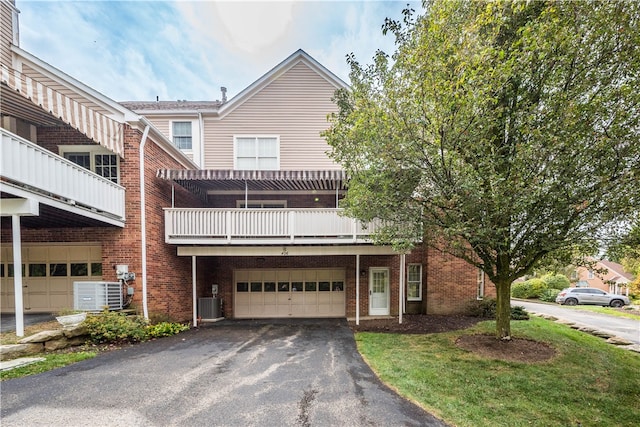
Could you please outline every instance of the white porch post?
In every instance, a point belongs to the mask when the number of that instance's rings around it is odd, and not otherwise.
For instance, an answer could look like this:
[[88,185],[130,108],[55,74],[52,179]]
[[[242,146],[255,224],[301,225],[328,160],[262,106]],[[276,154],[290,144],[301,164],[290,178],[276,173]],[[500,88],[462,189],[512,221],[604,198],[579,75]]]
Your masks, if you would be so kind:
[[39,203],[35,200],[20,198],[5,198],[0,205],[0,216],[11,216],[12,220],[12,245],[13,255],[14,277],[15,310],[16,324],[16,336],[20,337],[24,336],[24,314],[22,270],[21,247],[21,233],[20,216],[39,216]]
[[399,322],[401,325],[403,320],[404,302],[404,298],[405,276],[405,262],[406,256],[403,252],[400,256],[399,291]]
[[356,256],[356,266],[355,270],[356,280],[356,308],[355,306],[356,312],[356,325],[359,325],[359,320],[360,312],[359,314],[360,308],[359,310],[360,296],[360,273],[359,275],[360,267],[360,256],[358,253]]
[[24,315],[22,283],[22,271],[21,248],[20,219],[20,215],[12,215],[12,230],[13,252],[14,274],[15,313],[16,321],[16,336],[23,337],[24,335]]
[[197,256],[192,256],[192,293],[193,315],[193,323],[194,327],[198,327],[197,312],[197,279],[196,270],[197,262],[196,264]]

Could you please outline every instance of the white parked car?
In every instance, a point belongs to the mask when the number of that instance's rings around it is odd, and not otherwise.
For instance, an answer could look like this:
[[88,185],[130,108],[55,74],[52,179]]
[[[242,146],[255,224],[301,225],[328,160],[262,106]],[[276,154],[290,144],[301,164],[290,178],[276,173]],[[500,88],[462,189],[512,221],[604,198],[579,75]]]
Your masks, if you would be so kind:
[[573,306],[573,305],[584,304],[618,307],[631,304],[629,298],[623,295],[611,294],[597,288],[587,288],[582,287],[578,288],[565,288],[556,296],[556,303]]

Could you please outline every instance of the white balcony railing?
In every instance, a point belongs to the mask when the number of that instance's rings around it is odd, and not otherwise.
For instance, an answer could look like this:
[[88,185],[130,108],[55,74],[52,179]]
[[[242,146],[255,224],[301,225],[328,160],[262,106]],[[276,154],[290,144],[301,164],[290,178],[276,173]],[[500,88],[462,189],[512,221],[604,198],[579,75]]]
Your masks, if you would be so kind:
[[367,236],[375,229],[375,224],[370,224],[366,227],[362,226],[359,221],[341,215],[342,209],[209,209],[165,208],[165,242],[175,244],[228,244],[235,245],[258,244],[336,244],[370,243]]
[[93,212],[106,215],[124,221],[125,215],[125,190],[122,186],[118,185],[43,148],[4,129],[0,129],[1,141],[0,176],[4,179],[29,191],[58,201],[62,201],[73,207],[85,208]]

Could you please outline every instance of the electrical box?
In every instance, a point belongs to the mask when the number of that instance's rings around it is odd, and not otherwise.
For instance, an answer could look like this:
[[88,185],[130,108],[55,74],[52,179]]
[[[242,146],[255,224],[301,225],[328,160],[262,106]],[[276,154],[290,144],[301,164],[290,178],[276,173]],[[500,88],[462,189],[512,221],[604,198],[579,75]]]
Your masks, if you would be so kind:
[[213,297],[217,297],[219,291],[219,287],[218,284],[212,284],[212,293]]
[[116,265],[116,277],[120,280],[127,280],[124,276],[128,274],[128,265],[124,265],[120,264],[122,265]]

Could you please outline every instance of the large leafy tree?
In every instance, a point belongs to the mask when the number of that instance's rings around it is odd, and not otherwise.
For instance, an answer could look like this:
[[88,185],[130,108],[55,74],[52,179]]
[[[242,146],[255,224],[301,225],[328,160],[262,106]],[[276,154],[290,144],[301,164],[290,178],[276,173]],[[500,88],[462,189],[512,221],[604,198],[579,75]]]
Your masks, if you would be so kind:
[[454,255],[483,270],[497,288],[496,337],[510,339],[510,287],[513,280],[531,271],[541,260],[576,251],[576,247],[593,240],[599,231],[638,209],[640,168],[640,2],[521,2],[462,0],[426,1],[422,17],[405,9],[403,22],[387,20],[382,29],[395,35],[397,49],[391,57],[379,50],[369,65],[362,65],[349,54],[351,88],[336,92],[337,113],[329,117],[331,126],[324,134],[332,148],[332,155],[350,175],[349,192],[343,204],[349,214],[366,222],[378,218],[385,225],[377,235],[377,241],[406,248],[418,240]]

